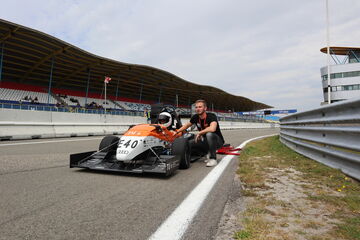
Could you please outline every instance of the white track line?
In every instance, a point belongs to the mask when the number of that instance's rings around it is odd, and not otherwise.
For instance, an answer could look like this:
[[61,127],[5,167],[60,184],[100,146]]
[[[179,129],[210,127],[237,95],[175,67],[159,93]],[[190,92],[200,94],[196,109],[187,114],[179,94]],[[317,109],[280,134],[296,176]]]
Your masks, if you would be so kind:
[[[150,236],[149,240],[169,240],[167,239],[176,240],[181,239],[184,234],[206,198],[232,159],[233,159],[234,155],[226,155],[220,162],[193,190],[185,199],[164,222],[160,226],[155,233]],[[276,135],[278,134],[272,134],[258,137],[247,140],[241,144],[238,148],[242,148],[251,141],[262,138]]]
[[98,137],[96,138],[79,139],[63,140],[48,141],[32,142],[24,142],[14,143],[4,144],[0,144],[0,147],[4,146],[21,145],[35,144],[50,143],[66,142],[83,141],[97,140],[102,137]]

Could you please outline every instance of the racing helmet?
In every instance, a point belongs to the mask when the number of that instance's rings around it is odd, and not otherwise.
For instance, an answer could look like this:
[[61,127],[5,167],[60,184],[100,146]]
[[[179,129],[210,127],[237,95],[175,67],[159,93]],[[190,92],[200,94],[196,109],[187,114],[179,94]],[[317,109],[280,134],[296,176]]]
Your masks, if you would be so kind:
[[163,112],[159,114],[158,120],[159,124],[161,124],[168,128],[169,127],[171,126],[172,122],[172,118],[170,113],[166,112]]

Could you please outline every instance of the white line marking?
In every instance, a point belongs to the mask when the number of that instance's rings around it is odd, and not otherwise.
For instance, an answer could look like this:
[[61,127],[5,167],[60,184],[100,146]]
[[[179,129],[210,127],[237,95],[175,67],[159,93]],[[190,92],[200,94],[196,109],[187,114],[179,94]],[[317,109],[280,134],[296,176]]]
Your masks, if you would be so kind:
[[14,143],[4,144],[0,144],[0,147],[4,146],[21,145],[35,144],[50,143],[66,142],[81,141],[85,141],[96,140],[102,137],[98,137],[96,138],[79,139],[65,140],[61,140],[49,141],[33,142],[26,142]]
[[[175,240],[181,239],[184,234],[203,203],[210,192],[234,156],[232,155],[226,155],[220,162],[193,190],[185,199],[164,222],[160,226],[155,233],[150,236],[149,240],[166,240],[170,239]],[[262,138],[276,135],[278,134],[272,134],[253,138],[245,141],[238,147],[242,148],[251,141]]]

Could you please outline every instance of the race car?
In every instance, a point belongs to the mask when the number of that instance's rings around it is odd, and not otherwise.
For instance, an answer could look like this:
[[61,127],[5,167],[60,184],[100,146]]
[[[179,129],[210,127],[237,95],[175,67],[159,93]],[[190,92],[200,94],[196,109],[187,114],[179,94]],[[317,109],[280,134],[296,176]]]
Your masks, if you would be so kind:
[[[152,124],[141,124],[132,126],[120,137],[112,135],[105,136],[100,143],[98,151],[94,151],[72,154],[70,156],[70,168],[83,168],[95,170],[121,172],[144,173],[159,173],[168,176],[172,175],[177,169],[188,169],[193,161],[201,157],[201,155],[193,153],[190,148],[189,141],[194,138],[194,134],[176,132],[176,130],[182,126],[180,118],[174,107],[170,106],[154,106],[151,111],[153,116],[157,115],[156,119],[151,119]],[[156,115],[152,111],[160,113]]]

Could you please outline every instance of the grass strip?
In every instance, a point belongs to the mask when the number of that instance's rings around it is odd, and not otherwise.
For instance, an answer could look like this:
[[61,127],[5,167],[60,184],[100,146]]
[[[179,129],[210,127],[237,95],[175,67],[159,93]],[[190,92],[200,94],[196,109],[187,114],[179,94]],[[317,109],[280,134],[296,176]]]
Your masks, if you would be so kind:
[[279,141],[279,136],[274,136],[250,143],[243,149],[239,159],[239,168],[237,172],[243,185],[242,196],[247,206],[246,210],[238,214],[243,228],[234,233],[234,239],[246,239],[253,240],[270,239],[352,239],[360,240],[360,186],[359,182],[345,175],[339,170],[333,169],[299,154],[288,148]]

